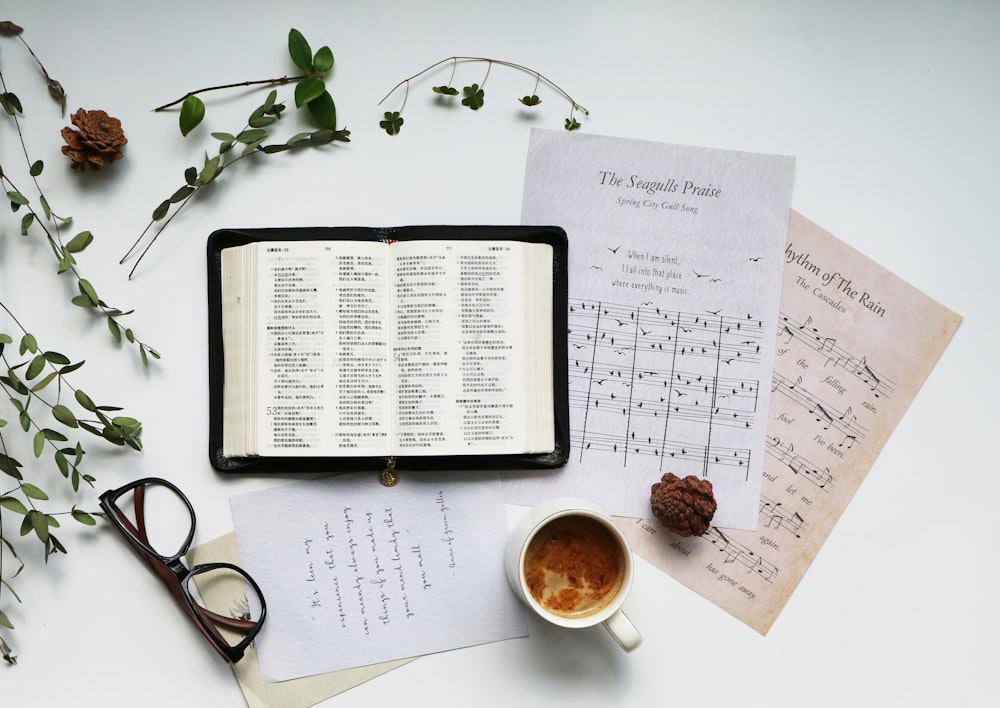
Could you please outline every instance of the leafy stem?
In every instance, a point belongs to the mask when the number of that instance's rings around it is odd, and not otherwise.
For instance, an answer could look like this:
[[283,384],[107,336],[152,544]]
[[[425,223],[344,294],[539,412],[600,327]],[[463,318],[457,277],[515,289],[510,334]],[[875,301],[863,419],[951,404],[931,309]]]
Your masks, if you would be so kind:
[[494,65],[505,67],[526,73],[535,77],[535,87],[533,93],[518,100],[527,107],[538,105],[541,101],[537,94],[538,86],[543,83],[552,89],[570,104],[570,111],[565,123],[566,130],[576,130],[581,126],[575,116],[577,111],[589,116],[589,111],[581,105],[563,88],[541,73],[526,66],[512,62],[493,58],[473,56],[453,56],[438,61],[396,84],[379,102],[379,107],[401,88],[405,91],[400,108],[395,111],[386,111],[378,125],[390,135],[398,134],[403,124],[402,112],[405,107],[411,82],[447,64],[451,64],[451,76],[447,84],[432,87],[435,93],[446,96],[459,96],[459,90],[453,86],[457,68],[459,63],[487,62],[486,74],[480,83],[474,83],[462,88],[462,104],[473,110],[478,110],[484,105],[485,97],[484,86]]
[[69,273],[76,279],[78,294],[71,299],[72,303],[83,308],[96,310],[104,317],[112,337],[120,344],[123,338],[137,347],[143,364],[148,365],[149,357],[160,359],[159,353],[143,341],[136,339],[132,329],[123,325],[119,319],[131,313],[109,305],[98,296],[93,284],[82,276],[77,268],[76,256],[90,245],[94,235],[89,231],[81,231],[67,242],[63,241],[60,226],[71,223],[72,218],[60,216],[53,211],[42,189],[39,178],[44,169],[44,164],[40,159],[32,162],[21,127],[19,116],[22,112],[22,106],[16,95],[8,91],[5,78],[0,70],[0,85],[4,92],[0,95],[0,105],[13,122],[24,158],[29,167],[29,174],[38,196],[41,214],[33,207],[30,199],[17,186],[0,164],[0,182],[3,186],[12,211],[16,213],[23,208],[25,213],[21,217],[21,234],[26,237],[35,225],[41,230],[57,262],[57,270],[59,274]]
[[251,113],[244,128],[236,133],[214,132],[210,135],[219,142],[216,153],[212,158],[206,153],[202,167],[191,166],[184,171],[184,183],[153,209],[149,222],[122,258],[121,265],[135,256],[128,278],[132,278],[143,259],[166,228],[191,200],[237,161],[261,153],[268,155],[307,146],[319,146],[336,141],[349,142],[350,131],[337,128],[336,105],[325,84],[325,76],[334,66],[334,56],[327,45],[314,52],[301,32],[293,28],[288,33],[288,53],[293,62],[303,73],[297,76],[212,86],[187,93],[183,97],[154,109],[158,111],[181,103],[180,128],[183,135],[188,135],[204,118],[205,106],[196,94],[251,85],[295,83],[294,96],[296,108],[306,108],[319,129],[297,133],[282,143],[268,143],[270,126],[280,119],[287,106],[277,100],[277,90],[272,88],[264,102]]
[[282,85],[308,78],[313,74],[304,74],[296,76],[283,76],[278,78],[255,80],[218,85],[206,87],[189,92],[179,98],[167,103],[163,104],[152,109],[153,112],[160,112],[182,103],[189,97],[213,91],[244,87],[263,85]]

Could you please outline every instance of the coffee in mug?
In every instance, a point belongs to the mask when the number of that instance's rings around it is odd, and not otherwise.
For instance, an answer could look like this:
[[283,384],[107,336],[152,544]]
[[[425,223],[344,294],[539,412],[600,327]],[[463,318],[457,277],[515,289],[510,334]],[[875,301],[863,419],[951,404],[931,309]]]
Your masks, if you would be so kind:
[[525,580],[532,598],[548,611],[567,618],[587,617],[603,609],[621,590],[625,561],[620,543],[604,524],[588,516],[570,515],[557,518],[538,531],[529,543],[525,554],[524,567]]
[[630,589],[633,577],[632,554],[627,539],[610,518],[592,503],[580,499],[564,498],[545,502],[529,510],[511,532],[505,554],[505,568],[510,585],[521,600],[533,611],[548,622],[567,628],[581,628],[601,623],[624,650],[631,651],[641,644],[641,636],[621,608]]

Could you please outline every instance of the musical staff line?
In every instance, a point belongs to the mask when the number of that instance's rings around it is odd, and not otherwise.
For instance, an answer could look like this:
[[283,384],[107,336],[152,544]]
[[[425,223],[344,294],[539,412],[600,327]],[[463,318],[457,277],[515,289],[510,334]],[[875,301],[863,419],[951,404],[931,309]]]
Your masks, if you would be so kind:
[[699,472],[704,477],[713,466],[743,468],[745,478],[749,479],[750,446],[733,445],[733,436],[754,428],[759,406],[759,380],[752,378],[760,361],[765,332],[762,321],[750,316],[728,317],[720,311],[707,314],[665,310],[651,305],[631,306],[595,301],[576,301],[570,304],[568,321],[570,406],[580,414],[572,419],[571,443],[578,445],[581,462],[588,450],[617,453],[625,467],[631,454],[659,456],[661,469],[665,460],[680,457],[692,462],[701,454]]
[[774,577],[779,571],[778,567],[750,548],[725,535],[721,530],[713,525],[703,537],[713,544],[719,552],[726,554],[724,564],[739,564],[744,566],[747,574],[752,574],[762,578],[768,582],[772,582]]
[[859,359],[837,344],[837,338],[823,336],[816,328],[812,327],[812,316],[807,316],[806,320],[800,322],[783,313],[779,313],[778,336],[786,345],[793,340],[801,342],[826,357],[824,366],[840,367],[861,381],[867,386],[876,398],[891,398],[896,390],[896,385],[886,374],[877,371],[868,364],[866,355]]
[[779,437],[768,436],[765,452],[782,464],[786,466],[796,475],[816,485],[819,489],[829,492],[834,483],[834,476],[829,467],[821,468],[795,452],[793,443],[784,444]]

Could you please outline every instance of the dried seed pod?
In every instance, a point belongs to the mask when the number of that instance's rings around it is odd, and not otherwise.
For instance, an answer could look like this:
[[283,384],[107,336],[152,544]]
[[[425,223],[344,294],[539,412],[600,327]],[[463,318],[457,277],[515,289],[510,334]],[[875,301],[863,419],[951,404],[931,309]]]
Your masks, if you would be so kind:
[[668,529],[683,537],[703,535],[708,529],[717,507],[712,485],[710,481],[691,475],[682,479],[671,473],[667,473],[662,476],[661,481],[652,485],[650,501],[653,514]]
[[86,110],[81,108],[70,118],[77,131],[67,126],[60,131],[67,144],[62,147],[62,152],[70,158],[74,169],[85,169],[88,165],[93,171],[124,157],[119,149],[129,142],[124,134],[119,119],[110,116],[103,110]]

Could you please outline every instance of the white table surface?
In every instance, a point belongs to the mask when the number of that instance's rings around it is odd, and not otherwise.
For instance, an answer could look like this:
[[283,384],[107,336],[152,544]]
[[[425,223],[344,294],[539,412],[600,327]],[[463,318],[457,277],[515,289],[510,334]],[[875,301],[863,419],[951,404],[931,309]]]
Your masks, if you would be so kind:
[[[994,705],[998,618],[994,583],[999,423],[994,369],[1000,349],[997,308],[1000,75],[1000,3],[990,1],[804,2],[785,1],[453,2],[62,2],[10,3],[0,14],[26,28],[24,37],[69,95],[69,110],[101,108],[121,119],[129,141],[124,160],[94,176],[72,173],[59,151],[61,118],[19,42],[0,41],[0,68],[26,109],[22,124],[33,158],[46,161],[41,183],[53,207],[96,235],[80,269],[110,303],[136,310],[129,323],[165,357],[145,371],[133,353],[115,350],[103,325],[66,304],[72,294],[38,236],[20,238],[20,215],[0,215],[0,296],[40,339],[85,360],[83,387],[143,419],[145,450],[141,455],[109,453],[92,441],[85,468],[98,478],[96,492],[146,474],[167,477],[185,488],[198,512],[199,542],[232,530],[229,494],[279,484],[274,477],[222,478],[207,460],[207,409],[205,237],[220,227],[519,222],[528,131],[533,126],[561,129],[566,105],[547,91],[535,119],[523,119],[514,99],[532,91],[531,78],[496,66],[488,81],[486,106],[477,113],[436,108],[428,89],[448,78],[436,73],[411,89],[402,134],[392,139],[379,130],[379,100],[398,81],[449,55],[481,55],[526,64],[555,80],[592,111],[583,132],[797,156],[793,207],[965,317],[965,321],[771,632],[764,638],[641,560],[627,609],[646,639],[637,653],[623,655],[599,629],[580,636],[533,622],[529,638],[425,657],[328,701],[328,706],[421,705],[891,706]],[[33,548],[15,585],[25,603],[5,606],[15,624],[16,667],[0,666],[0,705],[243,706],[233,674],[180,618],[172,601],[106,526],[94,532],[81,527],[61,534],[70,552],[45,564]],[[353,142],[236,167],[176,219],[130,282],[117,260],[145,225],[152,208],[181,184],[183,169],[214,147],[205,129],[235,131],[256,103],[238,93],[212,99],[201,132],[182,141],[173,115],[153,114],[150,108],[200,86],[275,76],[292,71],[284,46],[293,25],[315,46],[330,44],[337,60],[330,87]],[[7,118],[0,127],[0,160],[27,185],[19,143]],[[97,507],[93,491],[82,504]]]

